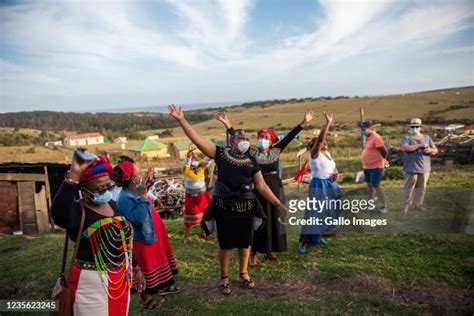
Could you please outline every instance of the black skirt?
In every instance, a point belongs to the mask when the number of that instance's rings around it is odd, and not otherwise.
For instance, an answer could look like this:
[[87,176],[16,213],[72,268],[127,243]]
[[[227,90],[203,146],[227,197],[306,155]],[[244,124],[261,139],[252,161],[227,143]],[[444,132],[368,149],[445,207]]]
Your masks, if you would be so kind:
[[[258,191],[254,190],[255,194],[261,205],[266,215],[266,221],[263,226],[253,237],[252,248],[252,252],[259,252],[265,254],[273,252],[282,252],[287,250],[287,234],[284,226],[277,221],[280,216],[280,210],[263,197]],[[265,181],[274,194],[282,201],[284,200],[284,193],[282,184],[278,174],[272,174],[268,175],[264,174]]]
[[252,240],[253,230],[254,207],[256,207],[256,201],[252,200],[234,199],[225,199],[214,197],[211,202],[211,205],[216,222],[218,242],[221,249],[245,248],[249,248]]

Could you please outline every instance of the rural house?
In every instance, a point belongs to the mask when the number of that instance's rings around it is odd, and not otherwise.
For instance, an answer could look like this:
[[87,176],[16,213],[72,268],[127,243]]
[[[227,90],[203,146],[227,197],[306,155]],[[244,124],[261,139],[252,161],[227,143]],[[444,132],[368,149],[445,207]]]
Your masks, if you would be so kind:
[[183,160],[185,158],[188,151],[188,148],[191,143],[190,141],[180,141],[178,142],[170,143],[168,146],[168,152],[173,159]]
[[88,134],[84,134],[72,135],[65,138],[64,143],[67,146],[74,146],[72,147],[81,146],[86,146],[91,145],[100,144],[104,143],[104,136],[99,133],[86,133]]
[[148,138],[144,139],[133,146],[130,150],[135,158],[142,157],[146,158],[148,160],[155,158],[164,158],[168,157],[167,146],[159,142],[154,141]]

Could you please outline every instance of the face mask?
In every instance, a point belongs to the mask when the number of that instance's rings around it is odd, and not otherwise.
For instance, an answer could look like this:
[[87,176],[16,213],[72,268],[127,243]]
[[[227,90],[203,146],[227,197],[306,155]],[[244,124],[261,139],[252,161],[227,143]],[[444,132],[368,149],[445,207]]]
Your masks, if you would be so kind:
[[266,139],[260,138],[262,139],[258,139],[257,145],[260,149],[264,149],[269,147],[270,145],[270,141],[267,139]]
[[368,136],[368,131],[366,130],[361,130],[361,135],[364,136]]
[[411,127],[409,132],[412,134],[416,134],[420,132],[420,128],[418,127]]
[[93,196],[92,202],[95,204],[105,204],[109,202],[112,198],[112,192],[109,190],[106,191],[106,192],[102,194],[94,193],[94,198]]
[[238,148],[241,153],[244,153],[249,149],[250,145],[249,141],[242,141],[237,144],[237,146]]
[[197,161],[193,161],[191,164],[192,167],[197,167],[201,164]]

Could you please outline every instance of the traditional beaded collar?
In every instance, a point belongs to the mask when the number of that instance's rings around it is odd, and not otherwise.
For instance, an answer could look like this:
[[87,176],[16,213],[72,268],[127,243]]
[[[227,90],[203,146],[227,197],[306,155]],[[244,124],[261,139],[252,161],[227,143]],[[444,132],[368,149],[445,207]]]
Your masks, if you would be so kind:
[[253,149],[250,153],[253,157],[254,156],[259,165],[264,165],[273,163],[279,160],[280,155],[281,151],[279,148],[270,148],[268,152],[265,154],[261,154],[257,149]]
[[224,159],[228,161],[232,164],[239,166],[253,166],[253,161],[246,155],[239,155],[232,151],[231,147],[226,147],[222,149],[222,154],[221,154]]

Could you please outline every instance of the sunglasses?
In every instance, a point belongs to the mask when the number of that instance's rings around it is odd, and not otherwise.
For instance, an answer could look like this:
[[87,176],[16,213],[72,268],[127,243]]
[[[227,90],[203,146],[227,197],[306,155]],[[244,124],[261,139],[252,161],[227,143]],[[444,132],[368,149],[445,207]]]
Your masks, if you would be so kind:
[[100,195],[106,193],[108,191],[112,191],[116,186],[115,182],[111,181],[108,185],[108,186],[102,189],[94,190],[93,191],[86,188],[83,188],[85,191],[93,195],[95,194],[99,194]]

